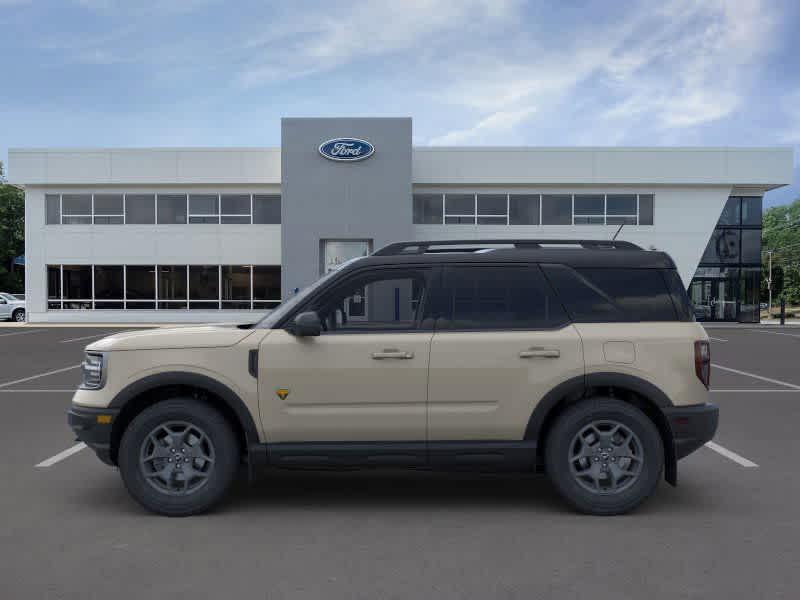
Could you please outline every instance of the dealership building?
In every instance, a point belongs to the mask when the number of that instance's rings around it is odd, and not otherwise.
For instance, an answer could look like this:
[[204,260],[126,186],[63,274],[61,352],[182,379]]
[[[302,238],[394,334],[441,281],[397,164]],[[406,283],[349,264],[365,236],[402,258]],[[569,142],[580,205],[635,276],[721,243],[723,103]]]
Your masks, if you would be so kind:
[[764,192],[792,182],[793,153],[790,148],[456,147],[413,147],[411,118],[283,118],[280,148],[14,149],[9,152],[9,180],[25,188],[26,290],[28,317],[31,322],[127,322],[251,321],[337,265],[394,241],[445,239],[610,239],[614,237],[671,254],[701,320],[758,321],[762,199]]

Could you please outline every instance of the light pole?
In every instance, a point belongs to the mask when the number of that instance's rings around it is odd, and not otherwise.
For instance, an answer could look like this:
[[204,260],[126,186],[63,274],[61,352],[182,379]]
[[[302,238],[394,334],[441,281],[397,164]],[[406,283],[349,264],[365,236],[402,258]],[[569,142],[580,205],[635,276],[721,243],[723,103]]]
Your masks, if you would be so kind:
[[769,266],[768,269],[769,273],[767,283],[768,281],[768,313],[767,318],[769,319],[771,316],[772,294],[772,258],[773,250],[767,250]]

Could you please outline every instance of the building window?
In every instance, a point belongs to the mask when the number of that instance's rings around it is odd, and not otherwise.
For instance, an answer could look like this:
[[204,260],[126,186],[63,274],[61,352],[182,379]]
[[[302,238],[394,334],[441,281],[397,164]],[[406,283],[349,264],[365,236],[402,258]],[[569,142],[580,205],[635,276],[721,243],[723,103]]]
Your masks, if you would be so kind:
[[733,196],[728,198],[715,229],[712,234],[689,288],[690,299],[697,319],[702,321],[735,320],[742,322],[759,322],[760,261],[761,257],[761,223],[762,199],[758,197],[739,197]]
[[187,287],[188,283],[188,274],[186,265],[178,265],[168,266],[162,265],[158,267],[158,309],[185,309],[188,305]]
[[596,195],[574,195],[573,208],[574,212],[573,221],[574,224],[604,224],[605,216],[605,199],[604,195]]
[[250,266],[223,266],[221,272],[222,294],[222,309],[248,310],[251,308],[251,270]]
[[446,194],[445,197],[444,220],[445,224],[475,224],[476,220],[475,214],[475,194]]
[[93,224],[124,224],[124,198],[122,194],[95,194],[93,198]]
[[251,205],[251,196],[248,194],[223,194],[221,197],[221,213],[220,222],[223,224],[250,224],[252,208]]
[[443,194],[413,194],[413,224],[443,224]]
[[70,224],[120,225],[125,224],[184,224],[188,223],[235,224],[281,224],[281,194],[173,194],[109,193],[83,194],[45,194],[45,223],[49,225]]
[[155,224],[155,194],[126,194],[125,199],[125,224]]
[[219,196],[215,194],[194,194],[189,196],[189,223],[196,224],[219,224]]
[[63,305],[65,309],[91,309],[93,297],[92,290],[92,267],[89,265],[64,265],[62,268]]
[[252,266],[253,309],[258,310],[273,308],[280,303],[281,293],[281,287],[280,280],[281,276],[280,267],[274,266]]
[[92,198],[91,194],[63,194],[61,207],[62,217],[62,224],[92,224]]
[[513,194],[509,196],[509,225],[540,225],[540,197],[538,194],[516,195]]
[[157,220],[158,224],[185,224],[187,221],[187,196],[184,194],[159,194],[157,198]]
[[46,202],[46,224],[61,224],[61,196],[58,194],[46,194],[45,198]]
[[543,225],[572,225],[572,195],[543,195],[542,200],[541,221]]
[[266,310],[274,308],[281,302],[280,266],[262,265],[47,265],[48,310],[73,309],[184,310],[188,308],[206,310]]
[[459,193],[443,194],[419,193],[413,195],[413,224],[538,225],[653,225],[654,201],[653,194],[488,194],[469,194]]
[[94,286],[94,308],[99,309],[120,309],[124,308],[124,267],[121,265],[116,266],[100,265],[93,266]]
[[253,197],[253,217],[252,222],[255,224],[281,224],[281,196],[276,194],[255,194]]

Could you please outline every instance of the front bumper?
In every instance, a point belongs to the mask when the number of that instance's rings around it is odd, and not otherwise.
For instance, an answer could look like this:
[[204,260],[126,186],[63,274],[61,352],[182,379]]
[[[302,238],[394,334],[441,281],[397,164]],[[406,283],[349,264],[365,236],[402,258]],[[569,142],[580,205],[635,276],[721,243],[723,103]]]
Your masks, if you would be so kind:
[[77,439],[87,444],[97,455],[100,460],[109,465],[114,465],[110,455],[111,439],[113,423],[119,413],[117,409],[101,408],[92,408],[80,406],[73,404],[68,412],[68,424],[75,434]]
[[718,427],[719,411],[718,406],[712,403],[705,404],[664,408],[663,411],[672,430],[675,450],[677,459],[683,458],[693,452],[712,439]]

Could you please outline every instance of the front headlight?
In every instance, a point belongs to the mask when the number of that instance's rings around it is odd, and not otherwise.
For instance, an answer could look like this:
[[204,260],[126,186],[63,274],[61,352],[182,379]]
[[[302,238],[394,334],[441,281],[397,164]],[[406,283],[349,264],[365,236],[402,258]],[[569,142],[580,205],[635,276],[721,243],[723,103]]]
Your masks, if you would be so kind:
[[104,372],[105,364],[105,358],[102,353],[90,352],[86,352],[84,361],[82,364],[82,369],[83,379],[81,387],[85,389],[97,390],[102,388],[105,382]]

